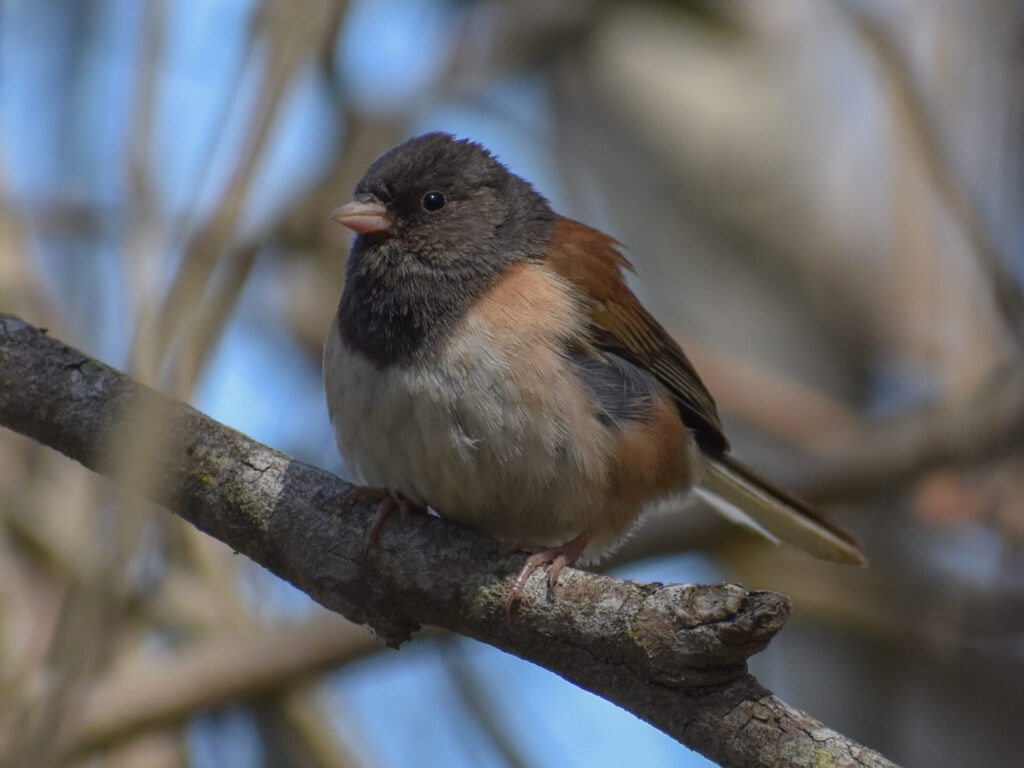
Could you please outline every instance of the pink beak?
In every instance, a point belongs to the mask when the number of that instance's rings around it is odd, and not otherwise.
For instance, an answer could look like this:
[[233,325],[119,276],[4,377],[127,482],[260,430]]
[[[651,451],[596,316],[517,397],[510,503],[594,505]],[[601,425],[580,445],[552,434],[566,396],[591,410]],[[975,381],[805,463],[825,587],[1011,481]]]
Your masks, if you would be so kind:
[[383,239],[393,236],[397,233],[397,228],[395,218],[385,205],[371,195],[358,195],[357,198],[341,206],[330,215],[333,220],[361,235],[368,235]]

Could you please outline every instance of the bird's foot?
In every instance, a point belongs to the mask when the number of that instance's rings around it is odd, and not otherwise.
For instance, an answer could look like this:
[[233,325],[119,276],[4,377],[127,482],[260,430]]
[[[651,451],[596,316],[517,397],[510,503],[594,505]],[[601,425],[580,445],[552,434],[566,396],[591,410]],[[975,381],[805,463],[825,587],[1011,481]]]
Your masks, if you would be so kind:
[[512,606],[520,600],[528,580],[535,570],[542,565],[550,564],[548,576],[548,589],[553,592],[557,584],[561,572],[565,567],[574,565],[586,547],[590,537],[587,532],[583,532],[561,546],[540,549],[528,557],[518,576],[506,602],[506,614],[510,615]]
[[366,539],[364,543],[364,553],[376,546],[382,526],[387,518],[397,509],[403,517],[409,512],[425,512],[426,508],[408,499],[399,493],[385,488],[365,486],[359,486],[352,491],[351,498],[356,502],[367,500],[378,500],[378,506],[375,514],[367,530]]

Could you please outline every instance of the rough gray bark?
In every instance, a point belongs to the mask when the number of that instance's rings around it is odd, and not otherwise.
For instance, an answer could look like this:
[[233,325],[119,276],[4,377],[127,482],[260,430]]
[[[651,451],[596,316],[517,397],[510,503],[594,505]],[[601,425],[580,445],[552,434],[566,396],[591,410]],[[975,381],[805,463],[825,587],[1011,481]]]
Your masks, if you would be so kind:
[[[436,625],[482,641],[536,663],[621,706],[723,766],[892,766],[883,756],[857,744],[776,698],[747,673],[746,658],[763,649],[790,614],[785,596],[729,586],[643,584],[567,569],[551,597],[540,574],[531,579],[521,604],[506,618],[504,603],[523,555],[437,518],[415,515],[385,524],[377,546],[365,552],[365,533],[374,510],[371,501],[359,499],[352,485],[261,444],[143,386],[10,315],[0,314],[0,424],[29,436],[145,495],[292,583],[331,610],[372,627],[387,644],[398,646],[423,624]],[[131,457],[117,449],[131,435]],[[148,451],[137,447],[142,436],[151,440]]]

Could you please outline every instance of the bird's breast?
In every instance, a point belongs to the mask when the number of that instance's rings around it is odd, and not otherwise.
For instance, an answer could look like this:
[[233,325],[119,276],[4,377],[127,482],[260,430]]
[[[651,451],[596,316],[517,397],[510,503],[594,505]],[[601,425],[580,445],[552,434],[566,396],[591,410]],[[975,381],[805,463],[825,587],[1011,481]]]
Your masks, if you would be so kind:
[[569,364],[563,351],[572,338],[583,331],[584,320],[571,289],[540,264],[518,263],[470,309],[434,353],[405,365],[378,366],[343,340],[333,325],[324,351],[325,389],[340,451],[350,472],[361,483],[393,489],[450,517],[494,535],[537,540],[537,531],[556,537],[573,526],[568,520],[552,519],[552,509],[562,508],[565,518],[575,517],[578,509],[595,504],[608,482],[614,435],[596,413],[593,400]]

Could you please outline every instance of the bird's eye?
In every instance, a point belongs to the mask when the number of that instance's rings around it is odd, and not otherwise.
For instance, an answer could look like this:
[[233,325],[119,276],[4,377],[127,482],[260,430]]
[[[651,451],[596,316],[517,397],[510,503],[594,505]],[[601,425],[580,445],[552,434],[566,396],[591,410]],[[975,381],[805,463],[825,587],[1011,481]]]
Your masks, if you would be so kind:
[[428,192],[422,199],[422,205],[425,210],[429,212],[434,212],[443,208],[446,202],[443,194],[435,191],[433,192]]

